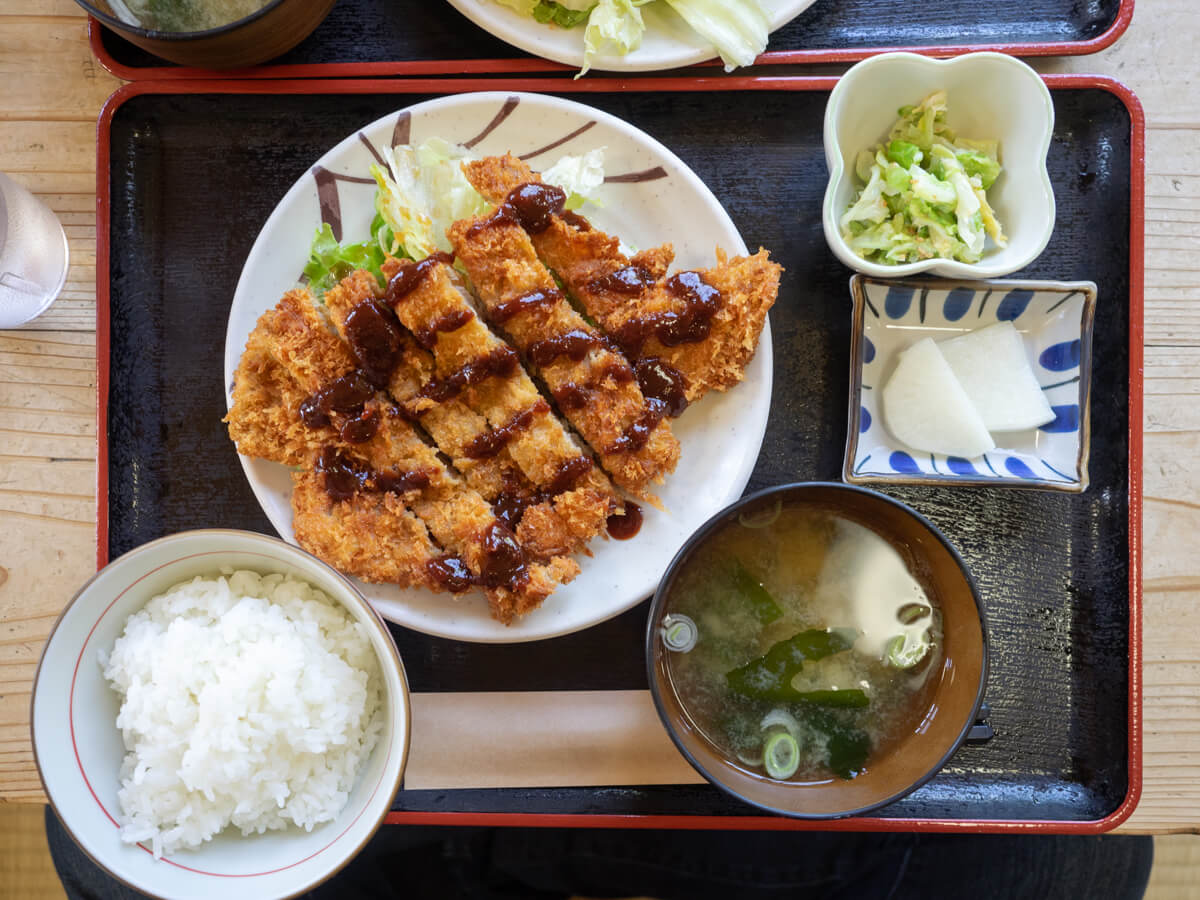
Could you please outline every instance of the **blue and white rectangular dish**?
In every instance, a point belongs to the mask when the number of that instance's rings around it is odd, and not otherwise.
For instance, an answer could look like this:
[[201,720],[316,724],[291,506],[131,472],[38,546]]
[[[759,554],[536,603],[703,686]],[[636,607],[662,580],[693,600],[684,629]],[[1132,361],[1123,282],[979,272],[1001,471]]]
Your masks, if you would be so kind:
[[[843,479],[850,483],[1003,485],[1080,492],[1087,488],[1090,422],[1091,338],[1097,288],[1093,282],[894,280],[855,275],[850,280],[853,316],[848,424]],[[1056,415],[1054,420],[1037,428],[995,435],[998,446],[982,456],[969,459],[914,450],[889,434],[879,408],[879,391],[894,368],[899,353],[926,336],[941,341],[1000,322],[1011,321],[1022,337],[1036,378]]]

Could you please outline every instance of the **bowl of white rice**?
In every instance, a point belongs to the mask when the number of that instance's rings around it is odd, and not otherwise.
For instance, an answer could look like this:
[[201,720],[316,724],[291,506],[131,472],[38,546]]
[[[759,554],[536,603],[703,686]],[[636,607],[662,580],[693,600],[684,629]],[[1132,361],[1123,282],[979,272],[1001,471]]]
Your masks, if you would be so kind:
[[409,746],[410,710],[405,672],[387,626],[345,577],[303,550],[264,535],[227,529],[179,533],[136,548],[103,568],[67,605],[46,644],[35,681],[31,717],[35,757],[49,801],[78,845],[116,878],[146,893],[164,898],[283,899],[307,891],[335,874],[363,848],[380,826],[401,783]]

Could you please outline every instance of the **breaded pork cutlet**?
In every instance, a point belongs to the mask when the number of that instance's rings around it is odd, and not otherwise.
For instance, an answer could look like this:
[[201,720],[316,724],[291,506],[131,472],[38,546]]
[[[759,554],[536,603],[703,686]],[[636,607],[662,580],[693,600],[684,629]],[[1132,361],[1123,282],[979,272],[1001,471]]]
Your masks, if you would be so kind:
[[539,262],[526,230],[512,218],[498,214],[455,222],[448,231],[449,238],[474,287],[490,322],[507,335],[549,390],[563,414],[590,446],[615,483],[632,495],[657,503],[649,485],[662,482],[677,464],[680,447],[665,419],[660,404],[646,401],[631,365],[600,331],[587,323],[562,296],[548,270]]
[[[547,215],[543,226],[530,236],[540,260],[557,275],[572,298],[609,334],[632,360],[659,360],[684,377],[686,402],[693,402],[712,389],[725,390],[740,382],[757,346],[768,311],[776,299],[782,268],[763,249],[751,256],[728,259],[718,247],[716,267],[666,276],[673,255],[668,244],[630,257],[621,252],[619,240],[591,227],[584,217],[560,209]],[[500,206],[519,186],[540,183],[540,177],[521,160],[508,155],[463,164],[468,179],[485,198]]]
[[247,350],[266,349],[291,378],[303,399],[297,408],[297,418],[327,441],[311,463],[312,470],[294,474],[293,508],[295,533],[301,544],[344,570],[366,579],[456,591],[481,583],[494,616],[504,622],[539,604],[562,581],[578,571],[572,560],[555,560],[550,566],[528,562],[516,538],[495,516],[487,503],[444,466],[437,454],[374,386],[370,367],[364,368],[347,346],[326,329],[306,290],[291,292],[259,320]]
[[[417,346],[417,338],[407,332],[401,335],[396,362],[389,379],[389,393],[407,417],[418,422],[506,525],[513,529],[530,558],[549,561],[583,549],[587,541],[598,533],[619,503],[610,484],[589,463],[580,468],[580,451],[564,434],[556,420],[531,422],[534,437],[544,439],[544,445],[530,444],[525,435],[500,431],[517,413],[500,405],[503,399],[523,410],[541,398],[504,390],[510,381],[524,376],[515,352],[498,340],[483,342],[474,328],[487,329],[479,322],[463,318],[464,311],[475,317],[460,294],[449,288],[454,297],[427,295],[424,289],[401,305],[407,315],[409,304],[457,305],[451,317],[464,320],[462,326],[438,339],[424,337],[439,333],[427,325],[437,320],[408,316],[433,351]],[[324,295],[325,308],[338,331],[346,337],[353,312],[361,303],[386,303],[373,275],[358,270]],[[395,276],[401,264],[394,260],[384,265],[388,277]],[[551,452],[570,464],[556,467]],[[553,439],[552,425],[568,445]],[[458,341],[444,336],[464,332]],[[480,352],[468,353],[474,344]]]
[[[552,556],[578,551],[605,528],[608,517],[621,511],[622,503],[610,481],[565,430],[522,367],[518,366],[464,388],[460,400],[486,419],[490,428],[477,434],[463,451],[474,459],[489,458],[505,449],[520,469],[528,485],[513,481],[493,504],[527,548]],[[383,299],[435,360],[436,378],[451,381],[507,347],[477,316],[459,286],[461,276],[440,257],[419,261],[388,259],[382,268],[388,283]]]

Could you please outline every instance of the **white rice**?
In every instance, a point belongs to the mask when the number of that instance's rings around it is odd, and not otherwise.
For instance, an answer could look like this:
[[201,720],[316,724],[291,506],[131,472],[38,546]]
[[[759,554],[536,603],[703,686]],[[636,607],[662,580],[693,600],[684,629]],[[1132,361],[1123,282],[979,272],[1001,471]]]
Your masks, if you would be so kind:
[[232,823],[246,835],[297,825],[309,830],[338,816],[380,734],[382,683],[377,660],[366,631],[342,606],[308,584],[290,577],[229,570],[224,575],[178,584],[131,616],[110,654],[100,653],[104,675],[123,700],[117,720],[127,751],[120,771],[121,838],[130,843],[149,841],[156,856],[196,847]]

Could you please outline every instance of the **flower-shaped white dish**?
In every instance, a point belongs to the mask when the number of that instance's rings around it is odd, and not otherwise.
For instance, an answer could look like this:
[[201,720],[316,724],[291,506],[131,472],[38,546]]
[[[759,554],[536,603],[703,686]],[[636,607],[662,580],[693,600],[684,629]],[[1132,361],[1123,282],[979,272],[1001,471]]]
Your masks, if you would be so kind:
[[[1040,76],[1024,62],[1003,54],[982,52],[939,61],[907,52],[876,55],[850,68],[833,89],[826,108],[823,137],[829,180],[823,203],[823,223],[826,240],[836,256],[850,269],[888,279],[926,272],[950,278],[990,278],[1010,274],[1030,264],[1046,247],[1055,223],[1055,201],[1045,162],[1054,126],[1054,107],[1048,90]],[[998,140],[1003,171],[986,195],[1009,241],[1002,249],[989,239],[981,260],[973,264],[938,257],[896,266],[867,261],[853,251],[842,237],[839,220],[857,196],[853,162],[860,151],[872,148],[885,139],[900,107],[917,103],[938,89],[947,91],[947,124],[964,138]]]
[[[67,605],[47,641],[35,679],[31,715],[34,755],[48,799],[73,838],[92,858],[122,882],[150,895],[184,900],[265,900],[295,896],[329,879],[366,845],[382,822],[401,783],[410,742],[410,706],[406,677],[392,637],[382,620],[346,578],[307,552],[266,535],[234,530],[201,530],[178,533],[143,545],[114,560],[87,582]],[[122,842],[118,825],[120,774],[126,750],[117,721],[120,699],[104,677],[99,653],[110,651],[131,615],[172,586],[200,575],[211,578],[224,567],[297,576],[346,608],[369,639],[378,660],[382,679],[382,729],[372,752],[363,763],[340,815],[308,831],[297,826],[248,836],[232,825],[195,849],[183,849],[156,859],[148,842],[134,845]]]
[[[843,479],[851,483],[1008,485],[1080,492],[1086,488],[1090,429],[1091,342],[1096,294],[1095,283],[1015,281],[970,282],[873,279],[856,274],[850,280],[853,314],[848,424]],[[1056,416],[1040,428],[993,434],[998,448],[972,459],[914,450],[888,433],[880,405],[880,390],[894,370],[900,352],[926,337],[941,341],[1000,322],[1010,320],[1021,336],[1035,376]]]

